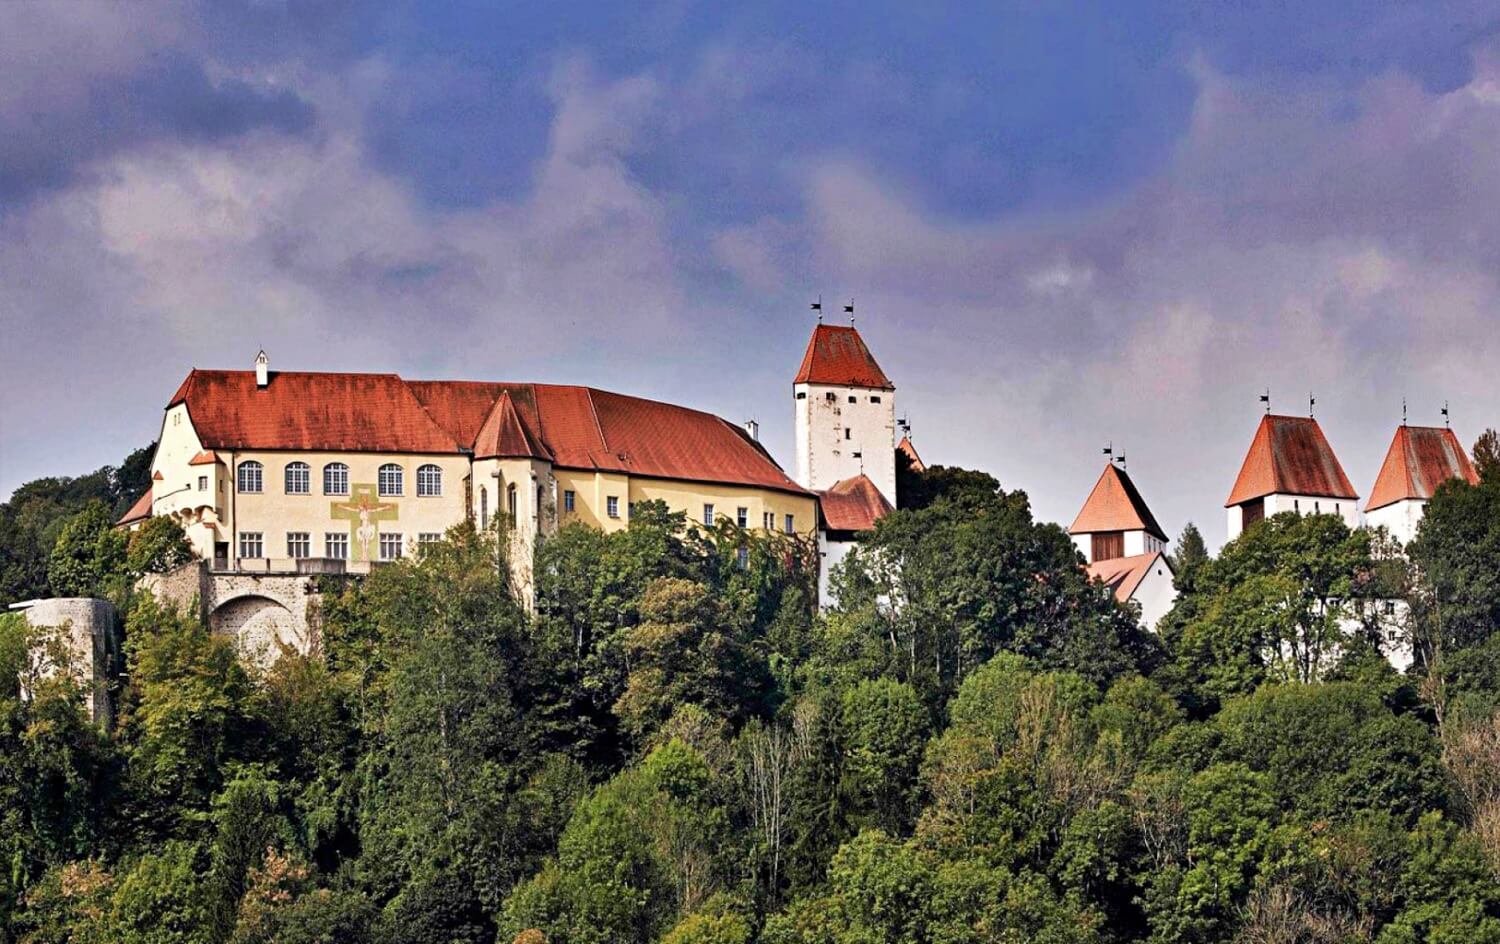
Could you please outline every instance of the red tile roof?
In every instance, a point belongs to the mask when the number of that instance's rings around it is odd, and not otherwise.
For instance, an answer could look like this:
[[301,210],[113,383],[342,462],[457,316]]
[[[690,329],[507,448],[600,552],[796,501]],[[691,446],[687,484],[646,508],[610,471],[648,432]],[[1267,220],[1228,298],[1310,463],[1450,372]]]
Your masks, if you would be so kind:
[[844,385],[893,390],[894,386],[882,371],[855,328],[819,324],[815,327],[794,384],[809,383]]
[[714,415],[682,407],[578,386],[447,381],[406,381],[394,374],[303,373],[273,372],[265,389],[257,388],[252,371],[193,371],[168,406],[184,403],[205,447],[419,453],[458,453],[473,449],[489,455],[531,454],[565,468],[612,471],[643,476],[769,488],[797,494],[810,494],[786,476],[768,453],[739,427]]
[[1429,499],[1441,483],[1452,478],[1462,479],[1471,484],[1478,484],[1478,476],[1466,452],[1450,428],[1414,427],[1403,425],[1396,432],[1367,502],[1366,512],[1406,499]]
[[825,528],[834,531],[858,532],[871,530],[877,521],[894,510],[873,482],[863,474],[836,482],[828,489],[820,493],[820,512]]
[[1089,577],[1102,583],[1113,590],[1117,600],[1125,602],[1130,600],[1144,579],[1159,560],[1170,571],[1170,563],[1159,550],[1145,554],[1110,559],[1089,564],[1086,569]]
[[209,450],[205,450],[198,453],[189,461],[189,465],[210,465],[218,462],[218,458],[214,452]]
[[1267,415],[1261,421],[1230,495],[1224,504],[1228,507],[1272,494],[1284,494],[1349,499],[1358,497],[1315,419],[1311,418]]
[[1165,542],[1169,539],[1152,514],[1127,473],[1112,462],[1107,464],[1077,517],[1068,530],[1070,534],[1117,531],[1144,530]]
[[126,512],[115,524],[120,525],[126,525],[151,517],[153,498],[153,490],[149,487],[131,506]]
[[912,470],[918,472],[926,471],[926,467],[908,436],[904,436],[897,446],[897,451],[906,454]]

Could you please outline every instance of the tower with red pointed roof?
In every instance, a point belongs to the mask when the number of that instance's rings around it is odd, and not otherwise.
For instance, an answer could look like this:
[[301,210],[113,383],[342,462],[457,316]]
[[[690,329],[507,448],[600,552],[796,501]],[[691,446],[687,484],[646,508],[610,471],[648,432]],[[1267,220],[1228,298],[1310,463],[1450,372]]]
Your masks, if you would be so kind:
[[864,475],[890,505],[896,505],[895,441],[896,423],[894,388],[854,326],[819,325],[815,327],[793,384],[796,446],[795,476],[799,485],[814,491],[824,491],[843,481]]
[[1264,518],[1283,512],[1339,515],[1351,529],[1359,525],[1358,497],[1317,421],[1313,418],[1266,414],[1259,425],[1225,506],[1227,510],[1227,537],[1232,540],[1246,528]]
[[1168,538],[1123,467],[1110,460],[1068,531],[1086,560],[1089,577],[1107,586],[1121,602],[1132,602],[1140,606],[1142,624],[1150,630],[1171,607],[1177,596],[1172,567],[1164,552]]
[[1395,539],[1406,545],[1414,538],[1427,503],[1439,485],[1450,479],[1458,479],[1477,485],[1478,475],[1464,449],[1450,428],[1410,426],[1402,424],[1396,432],[1366,504],[1367,523],[1372,527],[1385,527]]

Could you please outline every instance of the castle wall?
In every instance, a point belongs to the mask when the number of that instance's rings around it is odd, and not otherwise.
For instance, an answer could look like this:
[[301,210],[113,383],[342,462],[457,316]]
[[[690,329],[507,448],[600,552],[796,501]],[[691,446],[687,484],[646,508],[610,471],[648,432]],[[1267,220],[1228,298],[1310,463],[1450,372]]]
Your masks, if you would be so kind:
[[865,473],[893,506],[897,504],[895,466],[896,422],[893,390],[817,384],[796,384],[794,388],[796,452],[796,481],[804,487],[816,491],[825,490],[841,480]]
[[61,646],[61,658],[64,664],[58,664],[47,650],[47,639],[32,652],[32,670],[38,678],[54,677],[58,671],[70,671],[86,692],[86,706],[91,717],[108,725],[113,716],[108,687],[119,653],[115,608],[109,601],[93,598],[52,598],[34,601],[23,610],[27,623],[35,629],[56,631],[54,638]]

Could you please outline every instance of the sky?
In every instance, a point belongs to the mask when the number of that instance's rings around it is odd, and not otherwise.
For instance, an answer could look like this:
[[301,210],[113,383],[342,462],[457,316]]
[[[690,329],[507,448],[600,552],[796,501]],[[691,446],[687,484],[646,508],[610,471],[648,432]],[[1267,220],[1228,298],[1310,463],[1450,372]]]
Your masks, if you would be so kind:
[[1277,413],[1315,412],[1357,490],[1368,494],[1406,399],[1412,423],[1439,424],[1444,401],[1465,445],[1500,420],[1500,14],[1493,2],[987,3],[561,3],[132,2],[7,4],[0,69],[0,496],[36,476],[86,473],[155,438],[166,402],[191,367],[248,368],[263,347],[274,369],[393,371],[407,377],[582,383],[759,421],[767,447],[791,468],[792,379],[813,323],[808,303],[822,295],[832,321],[847,298],[927,462],[978,468],[1029,494],[1038,517],[1068,524],[1099,474],[1110,441],[1169,534],[1193,520],[1213,545],[1224,539],[1224,503],[1269,391]]

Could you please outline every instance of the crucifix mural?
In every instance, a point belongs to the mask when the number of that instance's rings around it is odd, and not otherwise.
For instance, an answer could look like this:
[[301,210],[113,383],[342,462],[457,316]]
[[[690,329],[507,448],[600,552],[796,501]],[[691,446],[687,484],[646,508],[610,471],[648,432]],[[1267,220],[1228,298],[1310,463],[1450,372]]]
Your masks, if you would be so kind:
[[336,520],[348,520],[350,524],[351,542],[350,555],[352,560],[372,560],[371,547],[378,535],[378,522],[398,520],[398,505],[393,502],[378,501],[376,486],[371,484],[356,484],[351,487],[351,495],[347,501],[330,503],[330,515]]

